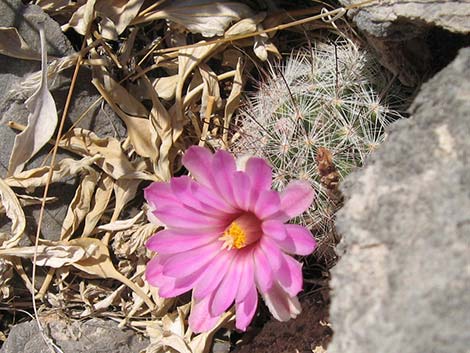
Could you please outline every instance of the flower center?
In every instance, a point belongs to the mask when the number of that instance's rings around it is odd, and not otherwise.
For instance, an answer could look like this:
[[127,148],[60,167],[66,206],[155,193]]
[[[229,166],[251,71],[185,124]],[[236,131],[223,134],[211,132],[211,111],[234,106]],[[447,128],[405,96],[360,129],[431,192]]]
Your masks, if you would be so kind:
[[246,213],[231,222],[231,223],[226,229],[223,234],[219,239],[224,242],[222,245],[222,249],[226,249],[230,250],[233,248],[240,249],[246,247],[246,246],[255,242],[259,239],[261,235],[261,231],[260,222],[257,217],[250,213]]

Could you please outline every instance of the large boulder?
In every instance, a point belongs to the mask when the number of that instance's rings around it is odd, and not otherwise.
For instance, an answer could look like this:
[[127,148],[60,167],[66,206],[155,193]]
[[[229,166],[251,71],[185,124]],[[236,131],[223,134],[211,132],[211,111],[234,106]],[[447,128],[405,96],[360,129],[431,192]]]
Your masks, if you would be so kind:
[[[403,84],[413,86],[419,84],[423,78],[429,77],[434,73],[446,66],[455,56],[459,48],[470,45],[470,20],[470,2],[466,0],[401,0],[399,1],[375,1],[360,8],[349,11],[349,15],[366,38],[368,42],[376,51],[382,64],[395,73]],[[339,0],[344,6],[360,3],[364,0]]]
[[340,247],[342,258],[332,272],[332,287],[331,320],[335,334],[327,353],[427,353],[468,352],[470,337],[468,315],[470,308],[469,286],[470,280],[468,249],[470,230],[470,47],[462,50],[451,64],[423,86],[410,109],[411,118],[396,123],[390,132],[389,138],[363,169],[347,177],[342,189],[345,195],[345,206],[338,214],[337,227],[343,237]]

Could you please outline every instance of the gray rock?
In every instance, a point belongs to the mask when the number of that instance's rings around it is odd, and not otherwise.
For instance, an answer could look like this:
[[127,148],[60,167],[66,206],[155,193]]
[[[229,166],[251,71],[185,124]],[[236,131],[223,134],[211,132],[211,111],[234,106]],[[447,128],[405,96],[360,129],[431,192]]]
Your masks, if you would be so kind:
[[[459,48],[470,45],[469,32],[470,34],[470,2],[466,0],[403,0],[397,1],[376,2],[359,9],[352,10],[348,13],[369,43],[377,51],[380,60],[383,65],[396,74],[404,85],[415,86],[425,79],[445,66],[454,58]],[[340,0],[341,5],[348,5],[362,2],[362,0]]]
[[[130,330],[119,329],[117,323],[96,318],[84,322],[78,321],[67,321],[56,318],[48,318],[45,324],[44,331],[61,350],[65,353],[137,353],[146,348],[149,344],[149,340],[141,336]],[[7,340],[0,351],[0,353],[50,353],[50,352],[39,332],[36,321],[31,321],[16,325],[12,328]]]
[[340,249],[344,254],[332,273],[333,297],[331,307],[331,319],[334,332],[333,342],[328,348],[328,353],[446,353],[468,353],[470,338],[470,324],[468,314],[470,310],[470,279],[468,251],[470,226],[470,48],[461,50],[455,61],[423,86],[410,109],[412,117],[395,124],[386,142],[363,169],[348,176],[342,188],[346,199],[344,207],[338,214],[337,225],[343,237]]

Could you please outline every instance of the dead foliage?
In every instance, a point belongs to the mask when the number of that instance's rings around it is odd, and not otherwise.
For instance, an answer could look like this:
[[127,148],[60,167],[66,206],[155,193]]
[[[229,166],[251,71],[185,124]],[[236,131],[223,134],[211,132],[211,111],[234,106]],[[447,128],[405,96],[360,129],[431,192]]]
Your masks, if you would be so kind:
[[[331,23],[322,21],[345,13],[341,8],[321,14],[319,8],[291,12],[253,9],[243,2],[219,1],[216,6],[208,0],[145,1],[141,0],[116,1],[94,0],[85,1],[37,0],[37,4],[61,23],[64,31],[77,31],[84,42],[80,51],[70,56],[46,61],[44,45],[40,54],[32,51],[14,28],[0,28],[0,53],[22,59],[39,60],[42,53],[42,71],[24,81],[23,87],[29,96],[26,105],[30,113],[27,127],[12,122],[10,126],[19,130],[12,153],[7,177],[0,180],[1,215],[11,220],[11,231],[0,234],[0,293],[2,302],[13,307],[31,308],[31,300],[15,298],[11,282],[15,273],[34,298],[40,312],[59,311],[70,318],[81,319],[94,316],[112,318],[149,336],[151,343],[145,352],[208,352],[215,332],[221,327],[232,328],[233,312],[227,312],[212,331],[196,335],[188,330],[186,321],[191,303],[160,298],[157,289],[149,286],[144,277],[145,266],[151,255],[145,247],[145,241],[160,228],[147,221],[141,199],[136,200],[136,195],[151,181],[167,181],[180,168],[179,157],[190,144],[206,145],[212,148],[227,148],[231,138],[231,118],[235,114],[250,71],[268,58],[281,56],[272,40],[281,29],[290,28],[303,32],[299,25],[316,24],[315,28],[332,28]],[[73,98],[74,75],[64,113],[60,119],[46,82],[71,67],[92,72],[92,83],[101,96],[98,103],[105,102],[123,122],[128,134],[122,139],[98,136],[93,132],[75,126],[63,132],[68,105]],[[24,208],[58,200],[47,196],[48,186],[72,177],[79,181],[63,221],[61,234],[28,234]],[[52,162],[46,166],[28,169],[28,163],[44,145],[49,145]],[[75,156],[55,163],[57,149],[67,150]],[[44,268],[45,276],[39,280],[35,275],[36,266]],[[36,190],[45,190],[43,198],[34,196]]]

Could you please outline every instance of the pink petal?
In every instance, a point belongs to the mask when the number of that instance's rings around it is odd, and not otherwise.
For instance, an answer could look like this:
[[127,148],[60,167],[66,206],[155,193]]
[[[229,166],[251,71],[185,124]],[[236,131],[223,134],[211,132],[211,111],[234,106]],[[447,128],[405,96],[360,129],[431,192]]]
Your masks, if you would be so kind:
[[217,218],[211,217],[193,210],[191,210],[184,206],[167,206],[153,211],[154,215],[169,228],[184,229],[194,230],[196,232],[197,230],[201,231],[218,232],[223,231],[227,226],[227,220],[223,218]]
[[297,297],[291,297],[275,282],[268,292],[262,294],[264,300],[270,311],[275,318],[280,321],[286,321],[297,316],[301,310],[300,304]]
[[206,265],[221,252],[219,242],[212,242],[207,245],[180,253],[175,254],[168,258],[163,264],[163,273],[165,276],[176,277],[184,277]]
[[254,212],[259,219],[263,220],[277,213],[280,209],[280,197],[278,192],[270,190],[265,190],[261,192],[259,197],[255,205]]
[[233,302],[237,293],[242,272],[239,265],[238,261],[234,260],[236,261],[232,261],[231,265],[224,278],[216,290],[214,291],[213,298],[210,304],[210,313],[214,316],[222,314]]
[[208,295],[212,292],[217,288],[224,277],[226,277],[229,268],[236,253],[235,251],[222,251],[212,262],[210,266],[207,267],[204,273],[201,278],[201,281],[198,281],[195,286],[193,292],[193,297],[198,300]]
[[249,210],[250,201],[251,187],[250,179],[245,173],[241,172],[235,172],[233,175],[233,181],[234,199],[237,206],[242,210]]
[[267,258],[273,271],[277,272],[281,266],[283,262],[283,257],[284,255],[277,245],[270,239],[265,236],[261,238],[259,244]]
[[253,284],[249,290],[247,294],[243,300],[239,302],[236,302],[236,328],[240,330],[245,331],[248,326],[252,320],[257,308],[258,298],[256,288]]
[[227,202],[231,205],[235,205],[234,197],[233,182],[233,175],[236,170],[236,164],[233,155],[223,150],[218,150],[214,155],[212,163],[212,169],[216,182],[213,186],[219,193],[224,199]]
[[266,256],[260,247],[257,247],[253,254],[255,274],[256,282],[260,292],[264,292],[268,291],[271,287],[273,283],[273,272],[270,264]]
[[306,228],[302,226],[294,224],[286,224],[285,227],[287,233],[287,237],[283,240],[278,242],[279,246],[285,251],[289,253],[300,255],[308,255],[313,252],[316,246],[316,243],[314,238],[310,231]]
[[214,209],[216,209],[229,214],[238,212],[238,210],[229,204],[212,189],[200,184],[194,182],[191,186],[191,190],[195,198],[199,200],[202,205],[206,205]]
[[302,264],[297,261],[288,255],[282,254],[282,265],[276,273],[276,277],[280,285],[283,289],[286,292],[292,297],[296,296],[302,289],[303,284],[302,269]]
[[179,202],[172,192],[169,184],[161,182],[154,182],[144,189],[144,196],[147,201],[151,206],[154,209],[158,207],[163,207],[167,205],[179,205]]
[[197,181],[206,186],[211,187],[214,183],[214,177],[212,171],[212,165],[213,155],[209,149],[201,147],[195,146],[191,146],[185,153],[182,159],[183,164]]
[[286,239],[287,235],[286,228],[285,230],[285,225],[283,222],[276,220],[267,220],[262,223],[262,230],[264,234],[274,240],[281,241],[285,239]]
[[175,177],[171,178],[170,183],[171,189],[177,200],[181,203],[185,205],[190,209],[193,209],[206,215],[214,217],[220,217],[226,213],[219,208],[215,208],[207,204],[203,204],[199,198],[194,195],[193,190],[192,184],[198,184],[187,176],[182,176],[180,177]]
[[291,181],[283,191],[282,191],[280,196],[281,200],[281,210],[289,217],[288,219],[292,218],[301,214],[307,209],[308,209],[313,201],[314,195],[315,195],[314,191],[308,182],[296,180],[297,181]]
[[240,253],[239,260],[242,272],[241,277],[242,279],[239,286],[236,298],[240,303],[248,295],[250,290],[251,290],[255,283],[254,274],[254,262],[253,251],[250,249],[244,250]]
[[209,310],[209,303],[213,297],[207,296],[199,300],[193,299],[192,306],[188,321],[189,322],[189,326],[194,333],[199,333],[211,330],[216,324],[220,317],[221,316],[214,316],[210,315]]
[[264,159],[255,157],[251,157],[247,162],[245,168],[245,172],[250,178],[253,189],[260,192],[263,190],[268,190],[271,188],[272,178],[272,172],[271,168]]
[[195,271],[184,277],[175,278],[171,280],[164,281],[166,282],[159,286],[159,295],[164,298],[170,298],[175,297],[189,291],[194,287],[195,283],[199,281],[205,269],[202,268],[196,271]]
[[158,232],[147,241],[146,245],[150,250],[155,251],[161,254],[176,253],[182,252],[193,249],[217,240],[218,234],[211,234],[189,235],[185,232],[170,229],[166,229]]

